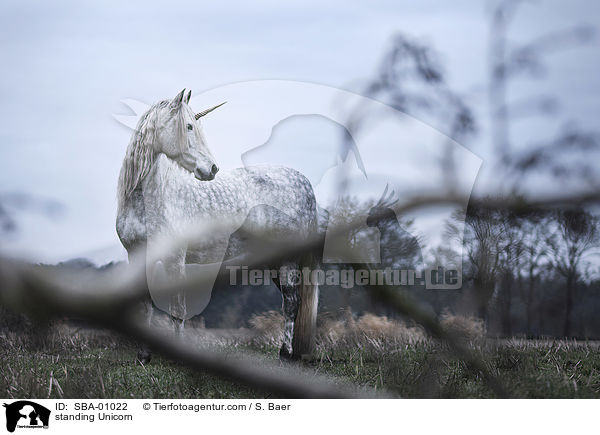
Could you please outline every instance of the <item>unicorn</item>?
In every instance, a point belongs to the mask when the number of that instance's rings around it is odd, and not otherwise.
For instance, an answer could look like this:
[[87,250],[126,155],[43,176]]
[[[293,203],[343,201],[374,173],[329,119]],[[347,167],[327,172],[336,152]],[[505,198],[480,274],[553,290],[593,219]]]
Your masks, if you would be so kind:
[[[195,114],[189,105],[191,94],[184,89],[172,99],[161,101],[151,106],[139,120],[126,152],[118,182],[118,207],[116,227],[119,238],[128,253],[130,263],[145,267],[149,290],[155,305],[169,313],[178,332],[184,328],[184,321],[197,313],[188,311],[188,303],[195,293],[188,288],[174,292],[166,298],[152,292],[158,275],[172,284],[181,283],[186,275],[186,265],[220,265],[225,261],[232,261],[256,250],[258,239],[262,250],[270,244],[299,243],[312,240],[318,229],[316,200],[310,181],[296,170],[284,167],[264,166],[247,167],[220,172],[202,131],[201,118],[221,105],[216,106]],[[310,354],[313,348],[319,286],[306,284],[277,275],[273,280],[282,293],[285,325],[280,357],[296,359]],[[315,268],[318,258],[308,253],[297,258],[281,258],[280,264],[270,266],[299,270],[305,267]],[[202,229],[201,237],[164,248],[164,239],[185,239],[189,231]],[[144,350],[137,357],[149,361],[150,353]],[[151,320],[153,305],[150,301],[148,315]]]

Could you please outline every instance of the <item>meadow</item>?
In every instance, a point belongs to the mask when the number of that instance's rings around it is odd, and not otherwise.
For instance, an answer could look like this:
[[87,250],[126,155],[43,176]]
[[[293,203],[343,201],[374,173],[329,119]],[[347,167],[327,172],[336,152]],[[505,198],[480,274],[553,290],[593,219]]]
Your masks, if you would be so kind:
[[[300,366],[304,373],[318,373],[335,383],[349,385],[387,397],[410,398],[495,398],[495,394],[483,381],[481,375],[468,369],[465,364],[454,356],[448,346],[430,339],[419,327],[407,325],[399,321],[369,314],[356,318],[351,315],[320,319],[316,351],[312,360],[294,363],[282,363],[277,359],[282,323],[281,315],[273,311],[252,317],[249,328],[217,330],[191,326],[186,331],[198,340],[234,357],[240,353],[251,353],[264,359],[265,364]],[[202,372],[196,372],[180,364],[157,355],[145,366],[135,361],[137,345],[126,338],[118,336],[110,332],[64,322],[55,322],[44,326],[28,325],[19,331],[4,328],[0,334],[0,359],[1,363],[0,394],[7,398],[268,398],[276,396]],[[597,342],[584,342],[560,340],[486,339],[484,327],[477,319],[446,315],[441,318],[444,326],[460,335],[469,349],[483,361],[490,372],[498,378],[510,396],[516,398],[600,398],[600,355]]]

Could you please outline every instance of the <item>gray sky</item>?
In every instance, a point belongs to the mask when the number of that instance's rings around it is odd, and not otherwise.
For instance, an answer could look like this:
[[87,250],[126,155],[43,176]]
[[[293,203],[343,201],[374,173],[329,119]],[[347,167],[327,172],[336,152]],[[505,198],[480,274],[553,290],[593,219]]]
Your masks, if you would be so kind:
[[[52,262],[84,255],[102,262],[123,256],[114,228],[117,177],[131,131],[113,119],[112,114],[128,112],[119,100],[131,98],[150,103],[174,95],[185,86],[198,93],[230,83],[250,80],[277,79],[305,81],[356,91],[372,76],[393,34],[399,31],[431,43],[442,56],[451,86],[468,94],[482,117],[486,114],[485,102],[487,15],[484,1],[393,1],[359,5],[337,2],[302,1],[290,6],[276,2],[171,2],[159,5],[152,2],[105,2],[93,5],[81,2],[50,2],[4,1],[0,7],[0,39],[3,60],[0,72],[0,192],[27,192],[63,202],[65,211],[54,220],[23,212],[19,214],[20,231],[3,242],[3,251],[37,260]],[[584,47],[574,48],[547,56],[548,73],[538,81],[518,81],[511,91],[510,98],[549,92],[561,101],[561,111],[552,119],[530,119],[515,126],[515,139],[550,137],[564,121],[576,120],[579,126],[595,129],[600,106],[600,80],[597,70],[600,48],[599,37]],[[511,27],[511,39],[525,41],[550,31],[589,22],[600,13],[597,1],[538,1],[524,6]],[[484,185],[492,176],[484,122],[482,134],[469,145],[484,161],[478,183]],[[213,150],[224,168],[235,161],[226,150]],[[211,121],[207,120],[204,128],[209,141],[219,135]],[[235,129],[236,118],[226,120]]]

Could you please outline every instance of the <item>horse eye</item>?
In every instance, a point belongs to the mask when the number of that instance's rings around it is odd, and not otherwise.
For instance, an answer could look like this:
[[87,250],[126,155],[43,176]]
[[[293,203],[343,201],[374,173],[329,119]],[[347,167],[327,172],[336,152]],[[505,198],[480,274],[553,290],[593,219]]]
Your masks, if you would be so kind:
[[192,124],[187,124],[187,129],[191,131],[192,129],[193,131],[193,127]]

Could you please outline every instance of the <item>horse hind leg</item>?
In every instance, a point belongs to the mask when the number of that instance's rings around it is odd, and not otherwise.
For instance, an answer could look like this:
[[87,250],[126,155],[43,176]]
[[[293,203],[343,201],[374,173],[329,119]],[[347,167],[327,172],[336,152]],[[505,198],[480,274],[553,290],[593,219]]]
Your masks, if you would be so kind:
[[[299,282],[297,291],[299,296],[299,301],[297,309],[297,315],[295,319],[294,326],[292,344],[292,354],[294,358],[310,359],[315,347],[316,324],[318,307],[318,298],[319,294],[318,283],[314,282]],[[315,269],[318,263],[312,255],[308,254],[302,264],[311,270]]]
[[297,264],[288,263],[280,269],[280,276],[274,281],[282,293],[282,307],[284,318],[283,340],[279,354],[281,360],[289,360],[294,359],[293,342],[294,326],[300,304],[300,298],[299,289],[296,280],[298,268]]

